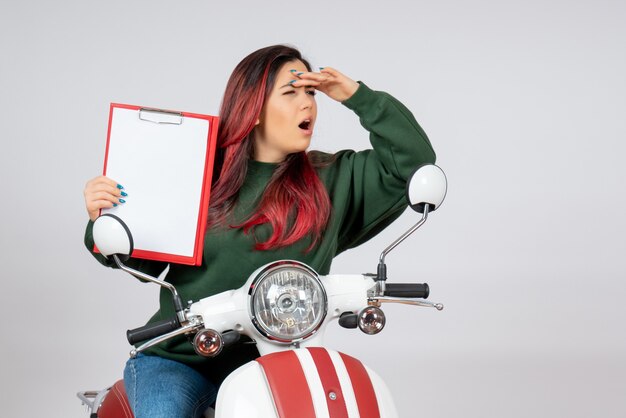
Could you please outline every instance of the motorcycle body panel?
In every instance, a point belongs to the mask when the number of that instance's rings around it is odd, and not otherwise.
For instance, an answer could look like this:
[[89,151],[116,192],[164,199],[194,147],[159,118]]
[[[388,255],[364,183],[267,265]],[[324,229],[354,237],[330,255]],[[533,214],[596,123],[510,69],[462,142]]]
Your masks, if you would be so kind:
[[216,406],[215,418],[228,418],[237,417],[260,418],[278,418],[271,395],[268,388],[263,371],[259,363],[252,361],[232,372],[222,384],[219,391]]
[[368,367],[366,365],[365,367],[372,382],[378,403],[381,418],[397,418],[398,416],[397,410],[390,391],[388,387],[379,375]]
[[355,359],[333,350],[315,347],[315,348],[290,350],[266,355],[237,369],[223,383],[218,394],[216,418],[230,418],[240,416],[278,418],[288,417],[309,418],[397,418],[397,413],[388,388],[378,375]]
[[[250,321],[250,307],[248,301],[248,294],[252,278],[247,284],[236,290],[231,290],[206,298],[194,303],[191,307],[191,313],[202,316],[205,328],[219,331],[230,330],[235,330],[256,340],[257,347],[261,355],[279,351],[291,350],[294,346],[287,344],[283,344],[267,340],[253,325]],[[299,343],[303,347],[320,346],[324,345],[323,332],[330,322],[338,319],[342,313],[349,311],[356,313],[362,309],[367,298],[367,291],[374,286],[374,282],[371,278],[360,275],[330,275],[320,277],[328,297],[328,312],[318,332]],[[254,278],[255,272],[250,277]]]

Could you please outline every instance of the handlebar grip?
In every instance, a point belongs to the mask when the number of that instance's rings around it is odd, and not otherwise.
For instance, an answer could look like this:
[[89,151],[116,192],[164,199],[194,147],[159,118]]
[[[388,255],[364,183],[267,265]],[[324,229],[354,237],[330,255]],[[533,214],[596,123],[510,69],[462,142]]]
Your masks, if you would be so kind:
[[429,287],[427,283],[419,284],[421,283],[393,283],[391,284],[386,284],[385,289],[384,296],[399,297],[403,297],[422,298],[426,299],[429,295]]
[[180,327],[180,323],[177,317],[174,317],[169,319],[156,322],[131,330],[127,330],[127,339],[130,344],[134,344],[143,341],[162,335],[179,328]]

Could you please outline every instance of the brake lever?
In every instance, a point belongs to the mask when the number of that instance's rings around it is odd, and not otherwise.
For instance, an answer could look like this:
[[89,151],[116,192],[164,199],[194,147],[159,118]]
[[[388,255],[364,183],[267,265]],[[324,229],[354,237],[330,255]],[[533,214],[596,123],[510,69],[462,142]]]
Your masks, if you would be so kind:
[[151,347],[176,336],[199,331],[203,326],[203,322],[201,316],[193,316],[188,319],[188,323],[181,327],[177,329],[162,335],[154,338],[141,345],[135,349],[131,350],[130,355],[131,358],[135,358],[139,353]]
[[440,303],[435,303],[423,300],[414,299],[410,298],[402,298],[379,296],[368,298],[368,305],[380,307],[382,303],[396,303],[405,304],[424,307],[431,307],[436,309],[440,311],[444,309],[444,305]]

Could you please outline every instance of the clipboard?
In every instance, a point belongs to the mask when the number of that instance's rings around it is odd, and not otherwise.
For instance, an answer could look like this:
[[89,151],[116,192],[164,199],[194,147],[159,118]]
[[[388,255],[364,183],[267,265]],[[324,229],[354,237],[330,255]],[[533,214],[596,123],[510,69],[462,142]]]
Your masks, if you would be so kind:
[[100,214],[111,213],[121,218],[127,225],[133,236],[134,250],[130,257],[191,265],[201,265],[202,259],[219,119],[215,116],[142,107],[133,105],[111,103],[110,109],[103,175],[113,179],[121,184],[128,196],[123,198],[127,202],[108,209],[102,209]]

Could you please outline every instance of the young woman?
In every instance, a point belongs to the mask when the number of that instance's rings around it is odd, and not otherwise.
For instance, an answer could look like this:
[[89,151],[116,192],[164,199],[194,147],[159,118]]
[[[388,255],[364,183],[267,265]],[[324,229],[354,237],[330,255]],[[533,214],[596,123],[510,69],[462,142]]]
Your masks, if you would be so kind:
[[[226,290],[240,287],[254,270],[267,263],[280,259],[296,259],[309,265],[322,275],[328,274],[334,256],[370,239],[400,215],[406,207],[404,196],[406,180],[416,166],[435,161],[435,154],[427,137],[408,109],[388,94],[374,91],[328,66],[315,73],[298,51],[290,47],[279,45],[256,50],[237,65],[228,82],[221,107],[217,155],[202,266],[172,265],[166,279],[174,284],[184,300],[197,300]],[[215,400],[218,385],[228,373],[259,354],[252,343],[241,342],[213,360],[197,356],[186,337],[165,342],[127,363],[124,375],[126,390],[136,417],[178,417],[201,416],[203,410]],[[315,95],[319,91],[355,112],[364,128],[369,131],[373,149],[360,152],[345,150],[332,155],[318,152],[307,152],[316,123],[317,111]],[[132,202],[114,180],[101,176],[88,182],[84,191],[89,220],[84,241],[89,250],[93,249],[92,226],[101,209]],[[174,313],[169,293],[163,290],[160,297],[160,309],[149,322],[171,317]],[[165,266],[161,263],[132,259],[128,263],[133,267],[157,276]],[[101,263],[111,266],[110,260],[93,253]]]

